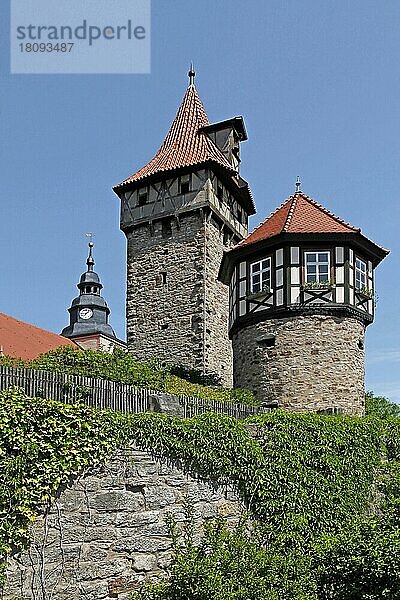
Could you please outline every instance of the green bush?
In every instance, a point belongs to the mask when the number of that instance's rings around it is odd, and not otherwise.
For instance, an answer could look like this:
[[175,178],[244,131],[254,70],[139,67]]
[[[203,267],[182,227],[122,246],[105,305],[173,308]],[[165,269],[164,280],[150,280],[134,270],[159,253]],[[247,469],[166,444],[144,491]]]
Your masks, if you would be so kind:
[[382,419],[393,417],[400,417],[400,405],[390,402],[387,398],[381,397],[375,397],[371,391],[366,393],[365,400],[365,410],[366,416],[374,416]]
[[[371,417],[364,419],[338,416],[296,415],[277,411],[242,422],[226,416],[210,413],[191,419],[178,419],[167,415],[148,413],[125,416],[109,411],[100,411],[79,405],[70,406],[48,400],[28,398],[20,389],[0,393],[0,515],[0,547],[3,555],[29,545],[29,526],[38,514],[73,477],[108,457],[113,449],[131,442],[154,455],[177,461],[190,472],[219,483],[232,482],[252,515],[235,530],[229,531],[219,522],[209,525],[199,548],[193,545],[189,536],[174,532],[175,556],[170,579],[155,586],[148,586],[135,596],[136,600],[357,600],[399,599],[400,593],[400,419]],[[191,529],[189,514],[187,530]]]
[[[177,368],[156,360],[145,362],[135,360],[130,354],[116,348],[112,354],[90,350],[81,351],[69,346],[65,346],[48,352],[31,361],[24,361],[7,357],[0,357],[0,365],[26,367],[34,369],[113,380],[138,387],[143,387],[174,394],[198,397],[210,401],[214,400],[222,402],[239,402],[245,404],[257,404],[254,394],[248,390],[234,389],[218,387],[208,387],[199,383],[194,383],[178,377],[173,374]],[[185,370],[189,376],[189,371]]]

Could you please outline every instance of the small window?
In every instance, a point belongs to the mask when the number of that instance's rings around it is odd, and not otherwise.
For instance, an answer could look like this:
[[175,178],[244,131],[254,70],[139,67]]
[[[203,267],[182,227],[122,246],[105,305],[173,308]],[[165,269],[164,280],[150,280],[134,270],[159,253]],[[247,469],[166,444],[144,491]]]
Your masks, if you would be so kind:
[[230,231],[229,230],[225,230],[223,234],[223,243],[226,247],[227,246],[229,245],[231,241],[231,237],[232,235]]
[[160,324],[160,329],[162,330],[166,330],[168,328],[169,324],[167,323],[164,323]]
[[172,235],[172,220],[170,219],[164,219],[162,222],[162,237],[167,238],[171,237]]
[[92,287],[88,286],[86,288],[86,293],[91,293],[91,288]]
[[165,285],[167,284],[167,271],[166,273],[165,271],[161,273],[162,284]]
[[251,293],[256,293],[270,287],[271,283],[271,257],[255,262],[250,265],[250,285]]
[[138,198],[138,202],[139,206],[143,206],[147,203],[148,199],[148,195],[147,192],[140,192]]
[[327,251],[323,252],[305,252],[306,272],[306,283],[314,283],[328,282],[330,279],[330,252]]
[[276,340],[275,335],[272,334],[268,334],[258,340],[258,345],[265,347],[270,348],[275,346]]
[[187,194],[190,190],[190,185],[189,180],[185,181],[182,181],[180,185],[180,193],[183,194]]
[[220,202],[223,202],[223,187],[218,182],[217,187],[217,197]]
[[365,262],[360,259],[356,257],[355,268],[355,285],[356,289],[360,290],[366,287],[367,281],[367,267]]

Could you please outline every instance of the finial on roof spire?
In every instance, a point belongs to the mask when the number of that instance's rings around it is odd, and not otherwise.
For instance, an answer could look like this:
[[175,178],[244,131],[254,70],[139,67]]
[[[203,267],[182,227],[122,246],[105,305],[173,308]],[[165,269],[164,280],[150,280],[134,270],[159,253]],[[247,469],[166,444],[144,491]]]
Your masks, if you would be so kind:
[[301,183],[300,178],[301,177],[297,176],[296,185],[295,183],[296,187],[296,193],[301,191]]
[[89,247],[89,255],[87,259],[86,263],[88,267],[88,271],[93,271],[93,269],[95,262],[93,258],[92,251],[94,244],[91,240],[88,245]]
[[189,85],[194,85],[194,81],[195,75],[196,74],[194,70],[193,62],[191,62],[190,67],[190,69],[188,73],[189,79]]

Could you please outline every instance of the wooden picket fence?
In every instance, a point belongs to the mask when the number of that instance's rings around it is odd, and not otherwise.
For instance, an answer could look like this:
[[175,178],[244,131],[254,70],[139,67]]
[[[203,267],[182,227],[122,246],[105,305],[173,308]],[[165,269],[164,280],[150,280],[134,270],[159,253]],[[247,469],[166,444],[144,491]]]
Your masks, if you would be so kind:
[[[23,368],[0,366],[0,390],[4,390],[15,386],[24,389],[28,396],[46,398],[68,403],[75,403],[80,402],[98,409],[110,409],[124,413],[139,413],[151,410],[151,397],[160,393],[146,388],[139,388],[126,384],[103,379]],[[185,417],[191,417],[211,411],[232,416],[241,419],[257,414],[266,412],[271,409],[233,403],[227,403],[202,399],[194,397],[179,396],[179,402],[183,410]]]

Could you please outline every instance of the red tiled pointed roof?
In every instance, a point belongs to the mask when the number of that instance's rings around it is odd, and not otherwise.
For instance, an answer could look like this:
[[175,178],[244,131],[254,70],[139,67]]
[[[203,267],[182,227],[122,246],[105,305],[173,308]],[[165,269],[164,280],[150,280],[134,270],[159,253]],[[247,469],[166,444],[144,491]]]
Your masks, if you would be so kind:
[[37,327],[14,318],[0,312],[0,350],[2,355],[6,355],[26,360],[30,360],[35,358],[41,354],[62,346],[72,346],[77,348],[76,344],[70,340],[59,335]]
[[238,246],[249,245],[262,240],[272,237],[281,233],[339,233],[360,232],[360,229],[356,228],[339,218],[320,204],[315,201],[301,192],[297,192],[290,197],[253,231],[248,237],[238,244]]
[[187,90],[172,125],[162,145],[153,159],[138,171],[115,187],[117,188],[124,185],[161,172],[199,164],[209,161],[214,161],[229,170],[231,174],[236,174],[235,170],[218,147],[213,142],[202,128],[210,124],[203,105],[195,87],[192,83]]

